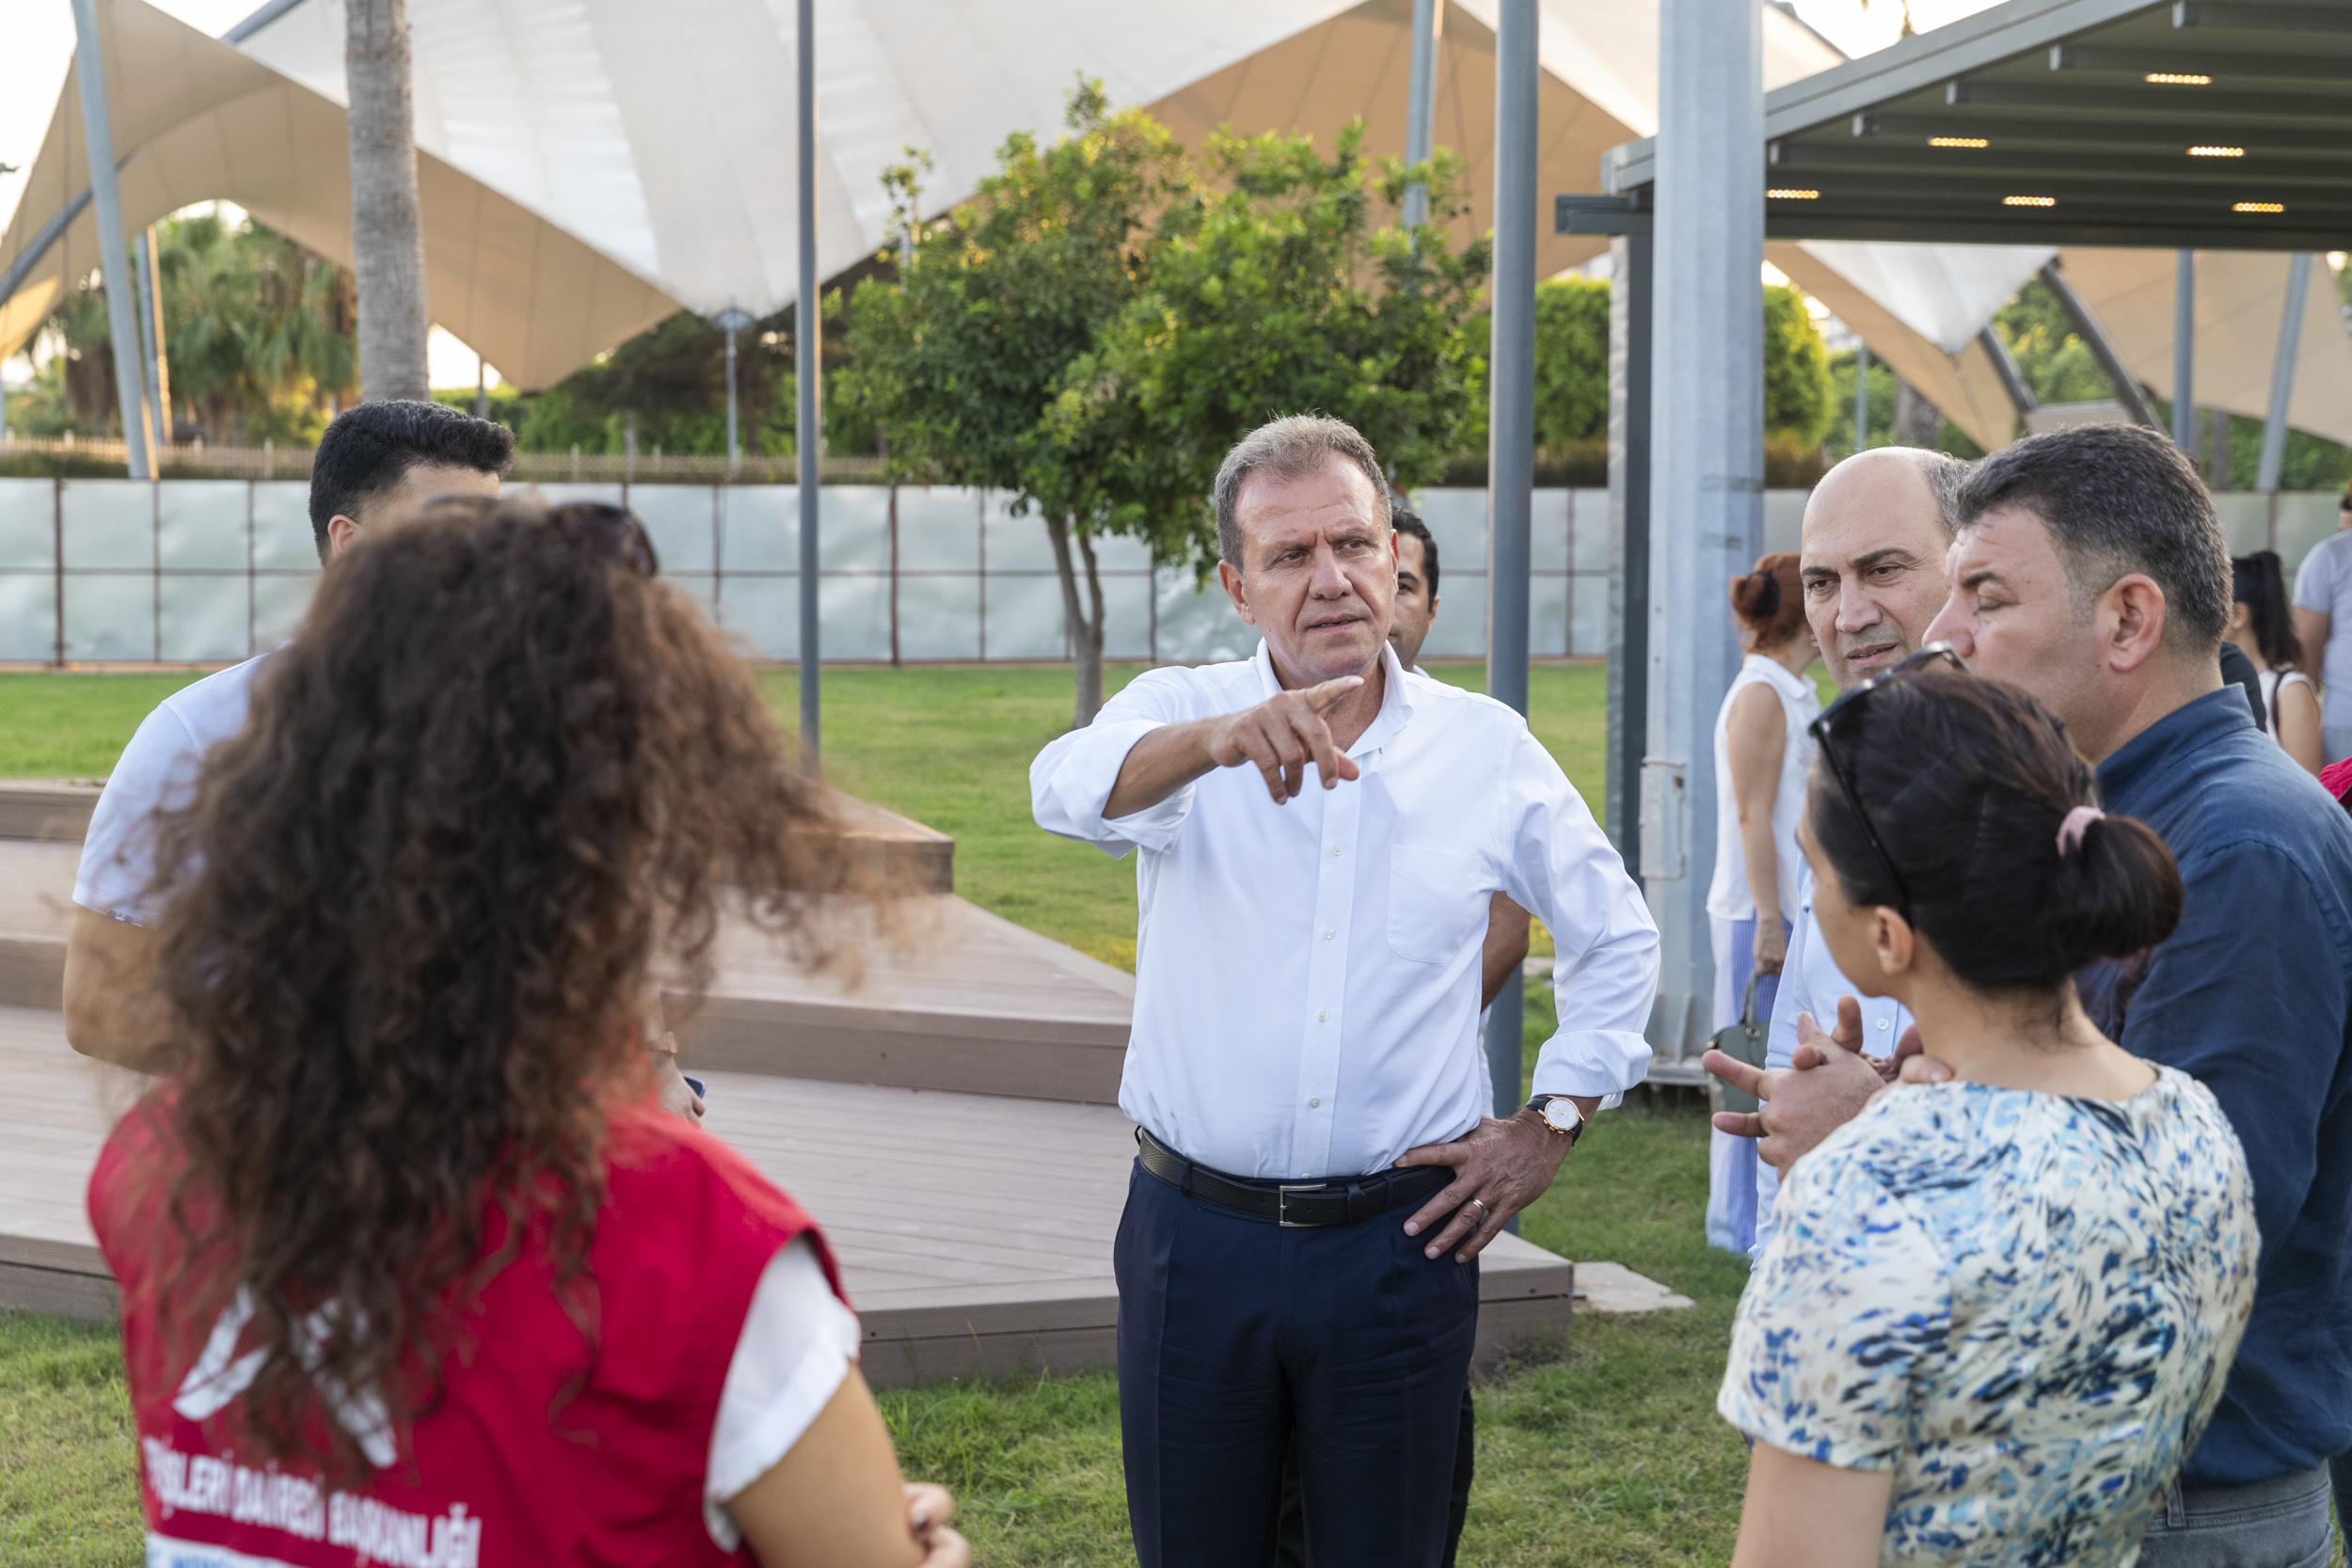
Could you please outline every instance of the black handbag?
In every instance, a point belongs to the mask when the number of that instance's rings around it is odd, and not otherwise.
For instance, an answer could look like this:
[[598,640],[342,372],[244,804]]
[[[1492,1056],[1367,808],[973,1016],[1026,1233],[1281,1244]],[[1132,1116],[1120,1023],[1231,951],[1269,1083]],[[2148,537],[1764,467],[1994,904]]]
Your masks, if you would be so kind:
[[[1758,1020],[1756,1015],[1756,991],[1758,975],[1752,971],[1745,987],[1740,1020],[1718,1032],[1711,1040],[1712,1049],[1760,1069],[1766,1066],[1771,1019]],[[1755,1095],[1732,1087],[1709,1073],[1707,1081],[1711,1112],[1753,1113],[1760,1103]]]

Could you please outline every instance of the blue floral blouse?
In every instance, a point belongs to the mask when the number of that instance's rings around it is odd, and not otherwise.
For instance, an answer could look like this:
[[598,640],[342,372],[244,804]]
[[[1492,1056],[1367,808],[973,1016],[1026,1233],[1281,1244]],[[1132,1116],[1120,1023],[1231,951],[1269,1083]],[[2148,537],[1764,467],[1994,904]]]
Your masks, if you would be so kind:
[[1753,1439],[1842,1468],[1895,1472],[1881,1560],[1952,1564],[2105,1564],[2129,1561],[2155,1503],[2216,1405],[2252,1301],[2258,1243],[2250,1185],[2238,1142],[2209,1091],[2175,1069],[2159,1067],[2160,1081],[2128,1102],[2110,1102],[1965,1084],[1895,1086],[1797,1164],[1779,1195],[1778,1227],[1740,1301],[1718,1412]]

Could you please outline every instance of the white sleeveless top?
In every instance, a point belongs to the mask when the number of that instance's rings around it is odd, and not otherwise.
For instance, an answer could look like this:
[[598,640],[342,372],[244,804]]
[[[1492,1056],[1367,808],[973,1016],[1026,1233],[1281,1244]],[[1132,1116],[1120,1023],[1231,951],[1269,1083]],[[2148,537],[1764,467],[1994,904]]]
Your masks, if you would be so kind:
[[2265,726],[2273,739],[2280,738],[2277,713],[2278,694],[2282,686],[2299,683],[2309,687],[2315,686],[2310,676],[2297,670],[2281,671],[2272,669],[2257,672],[2265,706]]
[[1783,758],[1772,818],[1781,916],[1793,922],[1800,908],[1803,861],[1796,835],[1815,747],[1806,728],[1821,710],[1812,681],[1761,654],[1748,655],[1719,709],[1713,738],[1717,814],[1716,861],[1707,906],[1709,915],[1733,921],[1754,919],[1756,912],[1749,883],[1739,822],[1738,804],[1727,759],[1727,725],[1732,704],[1745,687],[1761,684],[1771,687],[1780,701],[1786,728]]

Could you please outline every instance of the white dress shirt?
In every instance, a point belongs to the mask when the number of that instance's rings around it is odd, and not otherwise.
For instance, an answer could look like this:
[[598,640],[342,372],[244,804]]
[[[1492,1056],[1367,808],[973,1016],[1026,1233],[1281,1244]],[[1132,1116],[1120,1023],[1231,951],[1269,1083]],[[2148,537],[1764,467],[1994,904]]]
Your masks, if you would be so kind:
[[1324,790],[1311,763],[1300,797],[1277,805],[1255,766],[1215,769],[1156,805],[1112,821],[1101,815],[1130,749],[1155,727],[1239,712],[1281,689],[1263,643],[1250,661],[1147,671],[1107,703],[1090,726],[1054,740],[1031,766],[1033,812],[1040,826],[1120,857],[1139,848],[1136,1008],[1120,1099],[1123,1112],[1171,1148],[1216,1171],[1298,1181],[1379,1171],[1410,1148],[1461,1137],[1491,1105],[1478,1025],[1482,950],[1493,891],[1502,891],[1543,921],[1556,942],[1555,996],[1562,1027],[1543,1048],[1534,1079],[1536,1091],[1610,1097],[1644,1081],[1651,1054],[1644,1037],[1659,976],[1658,936],[1641,894],[1562,770],[1509,707],[1404,670],[1385,647],[1386,687],[1379,714],[1349,752],[1363,776]]
[[[1799,1042],[1797,1022],[1801,1014],[1810,1013],[1824,1031],[1835,1029],[1839,998],[1851,995],[1859,1003],[1863,1035],[1862,1050],[1874,1056],[1890,1056],[1914,1019],[1906,1008],[1890,997],[1865,997],[1838,968],[1822,937],[1813,907],[1809,866],[1803,879],[1802,898],[1779,982],[1768,1038],[1767,1069],[1789,1068]],[[1750,1257],[1757,1259],[1776,1226],[1774,1212],[1781,1181],[1775,1168],[1758,1162],[1756,1241]]]

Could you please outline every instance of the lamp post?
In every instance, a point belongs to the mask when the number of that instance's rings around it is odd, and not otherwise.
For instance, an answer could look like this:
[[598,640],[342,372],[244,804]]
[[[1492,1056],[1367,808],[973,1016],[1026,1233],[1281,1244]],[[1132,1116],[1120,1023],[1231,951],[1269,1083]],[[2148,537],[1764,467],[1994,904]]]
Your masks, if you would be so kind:
[[727,398],[726,444],[729,480],[736,478],[739,470],[738,370],[738,336],[740,331],[754,325],[755,319],[741,309],[732,307],[713,318],[714,325],[721,328],[725,336]]

